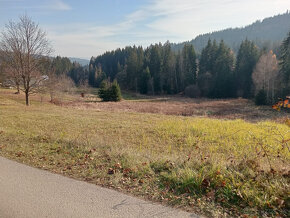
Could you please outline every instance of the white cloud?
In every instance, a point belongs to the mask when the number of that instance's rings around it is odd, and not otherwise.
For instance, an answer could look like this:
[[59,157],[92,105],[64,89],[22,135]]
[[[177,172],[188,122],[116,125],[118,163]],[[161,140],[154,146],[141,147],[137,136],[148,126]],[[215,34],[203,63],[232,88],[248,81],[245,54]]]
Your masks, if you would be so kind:
[[[53,42],[56,49],[56,53],[65,56],[88,57],[100,54],[106,51],[133,44],[146,46],[151,43],[164,42],[169,39],[172,42],[178,42],[192,39],[197,35],[230,27],[237,27],[250,24],[256,20],[282,13],[290,8],[290,0],[195,0],[149,0],[148,4],[142,6],[135,11],[127,15],[120,22],[110,25],[78,24],[74,24],[58,27],[53,26],[48,29],[49,35]],[[71,8],[59,0],[54,0],[53,9],[68,10]]]
[[168,36],[168,39],[189,40],[200,34],[218,30],[230,27],[245,26],[257,20],[283,12],[290,8],[290,0],[242,0],[244,1],[236,0],[159,0],[152,0],[150,5],[143,9],[148,11],[145,14],[155,17],[153,21],[149,22],[147,25],[152,31],[156,31]]
[[[22,6],[16,5],[10,5],[10,7],[19,8],[30,9],[40,11],[67,11],[72,9],[70,5],[61,0],[47,0],[40,2],[41,1],[36,1],[31,5]],[[24,0],[12,0],[10,3],[14,1],[24,2]]]
[[53,25],[44,27],[47,31],[48,37],[52,43],[53,47],[55,51],[55,55],[67,56],[72,57],[89,58],[100,54],[108,50],[112,50],[118,47],[120,47],[123,45],[115,41],[111,41],[108,37],[116,34],[114,27],[96,27],[90,24],[84,24],[80,23],[78,24],[74,23],[74,24],[62,26]]
[[67,10],[71,10],[72,8],[67,4],[60,0],[53,0],[48,8],[54,10],[65,10],[63,11]]

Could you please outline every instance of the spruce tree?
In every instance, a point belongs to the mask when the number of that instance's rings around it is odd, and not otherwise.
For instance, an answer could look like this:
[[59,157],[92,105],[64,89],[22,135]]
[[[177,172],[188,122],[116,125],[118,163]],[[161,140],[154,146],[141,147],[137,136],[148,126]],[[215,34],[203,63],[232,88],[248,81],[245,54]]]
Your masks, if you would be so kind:
[[150,71],[148,67],[146,67],[145,71],[144,69],[140,77],[139,82],[140,93],[142,94],[146,94],[148,93],[148,89],[149,83],[151,77],[150,75]]
[[121,90],[119,85],[115,79],[112,85],[109,90],[110,94],[110,101],[120,101],[122,97],[121,94]]
[[213,44],[209,38],[207,46],[202,50],[199,66],[198,79],[198,85],[201,92],[201,95],[207,97],[211,97],[212,89],[214,85],[215,74],[214,71],[215,71],[214,66],[215,63],[217,58],[218,47],[216,42],[214,39]]
[[221,98],[232,97],[233,95],[233,71],[234,57],[233,53],[230,49],[230,48],[226,46],[222,40],[219,45],[219,47],[217,53],[216,58],[213,65],[213,81],[212,86],[210,89],[210,97],[217,98]]
[[234,79],[235,77],[236,92],[237,96],[248,98],[253,97],[254,92],[253,91],[253,87],[252,74],[256,65],[256,64],[259,59],[259,51],[257,47],[256,47],[254,43],[248,40],[244,40],[241,44],[238,52],[236,65]]
[[135,84],[135,80],[137,75],[138,69],[138,59],[137,48],[135,46],[131,49],[130,49],[128,58],[127,63],[127,80],[128,88],[134,90],[134,88],[136,88]]
[[99,97],[104,101],[120,101],[122,97],[121,95],[121,91],[119,85],[115,79],[111,85],[111,83],[105,80],[101,83],[98,93]]
[[162,64],[161,67],[161,83],[162,91],[168,94],[172,94],[176,89],[174,81],[175,71],[175,58],[174,54],[171,49],[171,46],[169,41],[168,41],[162,46],[161,53]]
[[255,97],[255,104],[258,105],[266,105],[267,103],[267,95],[265,90],[263,89],[261,89],[261,91],[260,89]]
[[95,85],[95,70],[92,63],[92,61],[91,59],[89,66],[89,75],[88,82],[90,86],[94,87]]
[[149,69],[153,78],[153,82],[154,92],[155,93],[157,94],[161,92],[161,60],[160,47],[157,43],[156,45],[152,45],[150,48],[149,67]]
[[103,80],[100,85],[98,92],[99,97],[104,101],[108,101],[109,97],[108,93],[107,89],[108,91],[108,82],[105,80]]
[[185,88],[190,85],[196,84],[197,80],[197,71],[196,56],[195,51],[193,45],[187,44],[185,44],[183,50],[182,49],[183,64],[184,78],[184,82]]
[[209,61],[212,59],[210,58],[211,54],[212,46],[213,48],[211,40],[209,39],[206,47],[202,49],[201,55],[199,63],[199,75],[202,75],[212,70],[209,65]]
[[290,94],[290,32],[289,32],[287,37],[283,42],[281,46],[281,52],[280,65],[283,82],[282,80],[282,94],[283,96],[288,95]]

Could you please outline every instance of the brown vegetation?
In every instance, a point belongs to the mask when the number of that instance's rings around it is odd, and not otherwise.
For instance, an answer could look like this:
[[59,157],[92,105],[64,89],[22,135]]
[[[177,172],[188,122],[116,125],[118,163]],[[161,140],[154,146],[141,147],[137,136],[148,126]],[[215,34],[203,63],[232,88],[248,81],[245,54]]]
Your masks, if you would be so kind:
[[87,98],[87,102],[76,101],[68,103],[65,105],[80,108],[89,108],[104,111],[120,111],[129,112],[152,113],[169,115],[188,116],[202,116],[214,118],[235,119],[244,119],[250,121],[258,121],[270,119],[275,120],[287,117],[287,112],[281,112],[279,113],[268,106],[256,106],[252,101],[245,99],[223,99],[219,100],[211,99],[193,99],[182,97],[156,97],[148,99],[134,100],[124,100],[120,102],[92,102],[89,95]]
[[[72,91],[68,92],[64,92],[51,102],[50,97],[44,94],[42,95],[39,94],[31,97],[35,101],[48,102],[65,107],[71,107],[81,109],[88,109],[100,111],[117,112],[128,112],[147,113],[182,116],[193,116],[214,118],[221,119],[241,119],[252,122],[257,122],[266,120],[283,121],[290,115],[288,111],[285,110],[277,111],[271,108],[271,106],[256,106],[253,101],[241,98],[237,99],[211,99],[203,98],[195,99],[178,96],[150,96],[127,94],[126,98],[131,100],[123,100],[119,102],[103,102],[93,94],[87,94],[84,99],[77,91],[73,96]],[[13,91],[9,90],[2,90],[2,92],[14,99],[21,101],[23,97],[13,95]],[[89,92],[93,93],[96,91],[91,89]]]

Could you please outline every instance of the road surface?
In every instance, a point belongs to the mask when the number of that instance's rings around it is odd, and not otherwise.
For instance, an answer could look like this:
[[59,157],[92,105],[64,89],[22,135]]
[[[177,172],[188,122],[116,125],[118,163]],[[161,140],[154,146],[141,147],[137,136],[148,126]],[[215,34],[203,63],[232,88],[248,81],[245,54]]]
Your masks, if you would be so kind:
[[0,157],[0,218],[51,218],[49,217],[58,218],[75,217],[79,218],[116,217],[177,217],[198,217],[197,215],[156,204],[126,195],[113,190],[108,189],[84,182],[75,180],[45,171],[37,169]]

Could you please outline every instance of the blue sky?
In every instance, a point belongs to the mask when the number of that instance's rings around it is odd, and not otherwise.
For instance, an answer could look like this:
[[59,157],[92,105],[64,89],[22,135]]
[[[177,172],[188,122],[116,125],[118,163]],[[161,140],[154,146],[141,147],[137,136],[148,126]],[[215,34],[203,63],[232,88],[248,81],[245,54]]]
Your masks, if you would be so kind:
[[200,34],[219,30],[230,27],[241,27],[250,24],[256,20],[286,12],[290,7],[290,0],[69,0],[0,0],[0,30],[2,31],[6,23],[10,20],[17,20],[20,15],[26,14],[39,24],[41,28],[47,32],[47,36],[53,45],[55,55],[74,57],[87,58],[101,54],[105,51],[128,45],[138,45],[147,46],[152,43],[163,42],[167,40],[171,42],[180,42],[190,40]]

